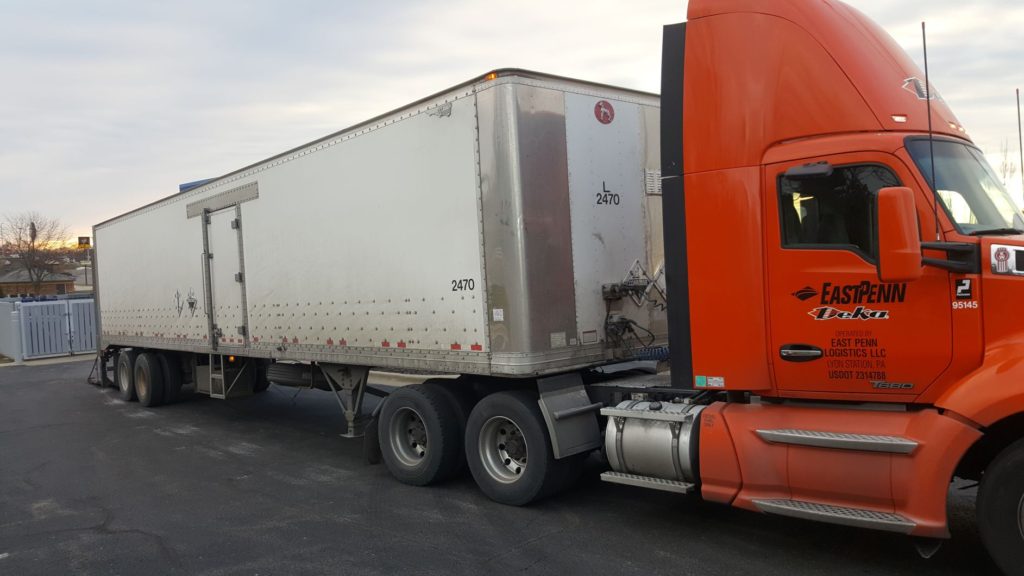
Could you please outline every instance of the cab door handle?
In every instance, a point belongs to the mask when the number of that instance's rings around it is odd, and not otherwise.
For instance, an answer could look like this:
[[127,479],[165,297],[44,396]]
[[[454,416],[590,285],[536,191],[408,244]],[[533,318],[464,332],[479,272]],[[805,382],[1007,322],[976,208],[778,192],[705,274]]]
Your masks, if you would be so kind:
[[806,344],[788,344],[780,347],[779,354],[782,359],[793,362],[805,362],[814,360],[823,356],[823,351],[818,347]]

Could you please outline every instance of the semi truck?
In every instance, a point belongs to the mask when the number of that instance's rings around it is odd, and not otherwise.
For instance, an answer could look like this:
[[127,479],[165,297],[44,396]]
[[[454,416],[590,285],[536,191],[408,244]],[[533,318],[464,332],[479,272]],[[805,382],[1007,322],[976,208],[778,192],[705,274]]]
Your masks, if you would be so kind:
[[[102,381],[117,386],[123,398],[154,407],[192,391],[223,399],[260,392],[270,384],[318,388],[336,395],[347,422],[345,437],[362,438],[370,460],[381,459],[398,481],[419,486],[441,482],[467,469],[483,492],[496,502],[520,506],[571,487],[588,455],[601,452],[609,482],[682,494],[754,511],[910,535],[927,554],[947,537],[947,495],[954,477],[978,482],[977,519],[981,538],[995,562],[1008,574],[1024,571],[1024,333],[1011,312],[1024,284],[1024,218],[958,120],[906,53],[869,18],[837,0],[690,0],[686,22],[664,27],[661,96],[513,69],[497,71],[99,224],[94,229]],[[367,383],[371,368],[427,374],[422,383],[385,390]],[[657,363],[668,371],[622,370]],[[371,410],[365,395],[382,397]]]

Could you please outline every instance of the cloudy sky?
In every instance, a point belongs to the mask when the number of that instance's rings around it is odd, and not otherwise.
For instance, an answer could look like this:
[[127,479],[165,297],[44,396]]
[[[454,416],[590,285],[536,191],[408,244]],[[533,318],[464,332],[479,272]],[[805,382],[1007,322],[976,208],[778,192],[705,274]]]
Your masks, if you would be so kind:
[[[32,210],[62,218],[74,235],[90,233],[90,225],[175,192],[179,183],[220,175],[389,110],[498,67],[520,67],[653,92],[659,90],[660,26],[686,19],[684,0],[611,1],[381,0],[374,2],[315,0],[178,0],[173,2],[96,0],[0,0],[0,215]],[[1024,2],[1014,0],[851,0],[852,4],[880,23],[920,62],[920,21],[928,21],[932,81],[998,170],[1000,144],[1007,140],[1014,160],[1018,156],[1014,88],[1024,88]],[[1019,176],[1010,188],[1020,196]]]

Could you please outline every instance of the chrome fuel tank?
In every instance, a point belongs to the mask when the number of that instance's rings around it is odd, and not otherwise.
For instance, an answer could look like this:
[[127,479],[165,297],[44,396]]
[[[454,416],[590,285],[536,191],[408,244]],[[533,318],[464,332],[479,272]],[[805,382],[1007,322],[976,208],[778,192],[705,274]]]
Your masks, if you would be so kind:
[[608,417],[605,434],[605,447],[608,460],[613,470],[617,472],[684,482],[697,482],[699,415],[706,406],[692,404],[637,401],[624,401],[615,407],[602,409],[601,414]]

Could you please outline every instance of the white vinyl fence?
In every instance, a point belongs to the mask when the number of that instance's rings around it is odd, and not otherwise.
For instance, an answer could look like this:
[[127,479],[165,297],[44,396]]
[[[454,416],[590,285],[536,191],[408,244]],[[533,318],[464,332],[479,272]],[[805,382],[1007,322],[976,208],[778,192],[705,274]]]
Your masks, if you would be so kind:
[[96,328],[95,303],[93,299],[67,299],[37,302],[0,302],[0,353],[18,362],[27,359],[44,358],[94,352],[96,348]]

